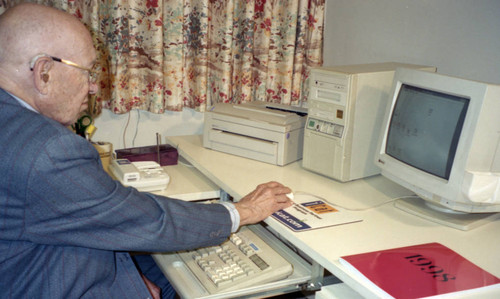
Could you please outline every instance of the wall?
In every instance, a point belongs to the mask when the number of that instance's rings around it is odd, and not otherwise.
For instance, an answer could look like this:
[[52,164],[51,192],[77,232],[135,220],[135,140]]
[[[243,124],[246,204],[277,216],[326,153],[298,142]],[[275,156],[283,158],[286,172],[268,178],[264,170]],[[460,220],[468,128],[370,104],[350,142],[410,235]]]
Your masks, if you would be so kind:
[[129,113],[120,115],[115,114],[107,110],[103,110],[102,114],[96,118],[95,123],[97,129],[92,138],[93,141],[106,141],[112,143],[114,149],[152,145],[156,144],[156,132],[162,136],[162,143],[165,143],[165,136],[172,136],[202,134],[203,126],[203,114],[190,109],[185,109],[181,112],[167,112],[163,114],[156,114],[138,110],[134,110]]
[[500,84],[500,1],[496,0],[361,0],[327,0],[327,14],[325,26],[324,66],[391,61],[431,65],[436,66],[439,73],[462,77],[468,79],[491,82]]
[[[492,0],[327,0],[325,23],[324,66],[393,61],[437,66],[440,73],[476,80],[500,83],[500,0]],[[203,125],[203,114],[186,108],[183,112],[168,112],[162,115],[132,111],[127,129],[126,127],[128,115],[115,115],[106,110],[96,121],[97,130],[92,140],[113,142],[114,148],[118,148],[156,144],[156,131],[163,136],[201,134]]]

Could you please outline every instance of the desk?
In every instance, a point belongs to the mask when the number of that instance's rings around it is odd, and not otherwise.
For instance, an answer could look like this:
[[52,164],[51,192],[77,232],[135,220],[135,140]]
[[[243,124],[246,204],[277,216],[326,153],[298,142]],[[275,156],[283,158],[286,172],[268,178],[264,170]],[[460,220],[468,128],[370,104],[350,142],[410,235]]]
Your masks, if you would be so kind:
[[206,180],[206,178],[196,169],[193,166],[187,165],[179,159],[178,165],[163,166],[163,168],[170,178],[170,182],[165,190],[152,192],[155,194],[187,201],[194,201],[219,198],[220,196],[220,188],[212,182]]
[[303,169],[300,161],[281,167],[231,155],[203,148],[201,135],[184,136],[168,137],[167,142],[177,148],[180,154],[209,179],[237,201],[254,189],[258,184],[273,180],[283,183],[296,192],[301,191],[311,193],[327,199],[332,202],[353,209],[368,209],[359,212],[363,219],[361,222],[306,232],[295,233],[271,218],[264,220],[270,227],[350,287],[365,297],[373,297],[373,290],[355,277],[349,274],[338,262],[340,256],[430,242],[439,242],[449,247],[492,274],[500,278],[500,219],[468,232],[461,231],[436,224],[409,214],[396,208],[391,203],[372,208],[391,199],[412,194],[411,192],[389,181],[382,176],[378,176],[347,183],[341,183]]

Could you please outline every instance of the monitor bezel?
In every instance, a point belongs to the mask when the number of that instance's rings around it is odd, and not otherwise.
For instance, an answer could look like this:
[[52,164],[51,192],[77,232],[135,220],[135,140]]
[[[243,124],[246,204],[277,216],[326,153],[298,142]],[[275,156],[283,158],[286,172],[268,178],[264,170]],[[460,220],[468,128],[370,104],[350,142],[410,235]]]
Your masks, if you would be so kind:
[[[481,83],[419,70],[403,69],[396,69],[389,101],[383,122],[382,129],[378,144],[375,162],[381,169],[382,175],[411,190],[424,199],[457,211],[470,211],[472,203],[460,196],[460,189],[466,169],[471,147],[486,91],[487,85]],[[392,115],[401,87],[404,84],[456,96],[468,98],[469,103],[458,143],[449,178],[445,179],[426,172],[396,159],[385,153],[387,136]]]

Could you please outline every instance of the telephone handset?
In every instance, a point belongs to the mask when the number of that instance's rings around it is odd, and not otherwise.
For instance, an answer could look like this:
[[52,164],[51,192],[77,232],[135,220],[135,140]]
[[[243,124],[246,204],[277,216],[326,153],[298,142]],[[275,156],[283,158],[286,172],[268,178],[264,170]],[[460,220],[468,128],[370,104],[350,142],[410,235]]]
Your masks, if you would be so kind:
[[131,162],[127,159],[115,159],[111,161],[109,168],[114,177],[120,181],[125,186],[130,186],[135,188],[140,191],[148,192],[153,191],[160,191],[166,189],[170,179],[168,175],[160,165],[153,161],[143,161]]

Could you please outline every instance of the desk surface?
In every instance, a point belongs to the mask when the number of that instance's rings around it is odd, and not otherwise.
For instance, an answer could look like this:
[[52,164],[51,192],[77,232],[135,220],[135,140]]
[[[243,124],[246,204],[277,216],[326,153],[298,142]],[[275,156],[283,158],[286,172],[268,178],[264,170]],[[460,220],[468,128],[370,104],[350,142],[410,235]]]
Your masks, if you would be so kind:
[[170,177],[170,182],[165,190],[152,192],[153,193],[173,198],[189,201],[193,201],[220,198],[220,188],[212,182],[206,180],[205,176],[192,166],[185,163],[180,160],[177,165],[165,166],[163,167],[165,171]]
[[369,287],[345,271],[338,261],[340,256],[431,242],[439,242],[453,249],[474,263],[500,278],[500,259],[497,255],[500,251],[500,219],[467,232],[445,227],[409,214],[396,208],[390,203],[383,203],[412,193],[380,176],[345,183],[341,183],[303,169],[300,161],[281,167],[231,155],[203,148],[201,135],[184,136],[168,137],[167,142],[176,147],[181,155],[214,183],[238,200],[253,190],[258,184],[272,180],[280,182],[290,187],[295,192],[307,192],[324,198],[331,202],[350,209],[363,209],[358,212],[364,221],[344,225],[305,232],[294,233],[270,217],[265,222],[281,235],[355,290],[368,297],[373,294]]

